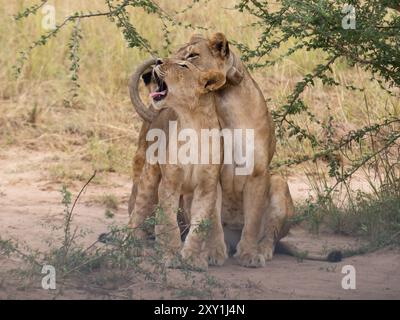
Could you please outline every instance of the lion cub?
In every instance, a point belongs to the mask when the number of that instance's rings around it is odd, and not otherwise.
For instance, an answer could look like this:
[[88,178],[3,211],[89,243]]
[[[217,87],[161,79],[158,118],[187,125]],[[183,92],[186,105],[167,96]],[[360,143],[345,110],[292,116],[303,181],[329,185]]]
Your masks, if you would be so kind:
[[[171,108],[175,111],[178,117],[175,128],[175,134],[179,141],[171,141],[167,138],[165,145],[165,162],[158,164],[161,170],[161,180],[158,190],[158,197],[161,210],[158,215],[155,230],[157,241],[162,245],[167,263],[171,264],[175,255],[179,252],[181,245],[180,231],[177,221],[177,212],[180,202],[180,196],[184,198],[185,213],[191,226],[181,251],[181,256],[188,264],[197,269],[206,269],[209,264],[222,265],[227,256],[226,248],[221,221],[221,189],[219,182],[222,159],[221,148],[221,139],[218,139],[219,148],[218,161],[215,162],[214,147],[207,136],[208,144],[204,150],[201,137],[205,130],[220,129],[216,111],[213,91],[218,89],[225,84],[225,77],[222,73],[215,71],[203,72],[187,61],[168,59],[158,60],[154,71],[154,77],[159,87],[150,94],[155,109]],[[197,161],[187,160],[187,142],[188,132],[197,137],[196,155]],[[166,135],[171,136],[172,127],[170,122],[169,131]],[[158,159],[160,159],[160,150],[158,150]],[[158,141],[158,146],[164,145]],[[201,153],[206,152],[205,158]],[[185,138],[181,140],[181,133]]]

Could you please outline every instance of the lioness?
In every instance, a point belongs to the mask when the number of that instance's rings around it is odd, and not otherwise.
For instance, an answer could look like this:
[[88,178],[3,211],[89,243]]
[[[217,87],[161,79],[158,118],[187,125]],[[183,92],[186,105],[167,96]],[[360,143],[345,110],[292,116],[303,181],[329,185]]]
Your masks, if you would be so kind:
[[[269,169],[269,165],[275,150],[275,138],[273,122],[261,91],[243,64],[229,47],[228,41],[222,33],[216,33],[208,39],[198,35],[193,36],[188,44],[179,49],[175,54],[175,58],[189,61],[198,68],[204,71],[213,69],[218,70],[226,76],[226,84],[215,92],[218,119],[222,127],[226,129],[254,129],[254,170],[250,175],[246,176],[235,175],[236,164],[224,165],[221,176],[222,194],[222,220],[224,228],[241,232],[241,237],[236,249],[236,256],[240,264],[249,267],[259,267],[265,265],[265,261],[272,258],[276,242],[288,232],[285,222],[294,212],[291,198],[287,183],[278,177],[271,180]],[[143,104],[135,87],[136,83],[131,83],[131,90],[132,101],[139,114],[150,124],[158,115]],[[145,142],[139,140],[139,149],[134,161],[134,179],[140,177],[140,168],[144,162],[143,146]],[[136,199],[136,183],[134,183],[130,204],[131,209]],[[145,124],[141,134],[142,140],[149,125]]]
[[[182,163],[179,157],[174,165],[169,153],[165,158],[165,163],[150,163],[145,165],[143,177],[152,176],[151,170],[160,170],[161,178],[158,188],[158,199],[163,215],[158,215],[155,231],[157,240],[163,247],[167,264],[171,264],[181,246],[180,231],[177,222],[177,210],[182,194],[187,200],[186,211],[191,227],[184,243],[181,253],[182,258],[196,269],[207,269],[208,263],[222,265],[227,255],[221,221],[221,188],[219,183],[221,164],[209,161],[210,164],[200,164]],[[187,129],[194,131],[200,138],[202,129],[220,129],[216,112],[215,95],[211,92],[218,89],[225,83],[225,76],[219,71],[201,71],[189,62],[174,59],[158,60],[154,72],[155,80],[159,87],[150,94],[153,100],[153,105],[156,110],[167,108],[173,109],[177,115],[177,132]],[[140,232],[140,226],[147,217],[148,212],[142,208],[143,202],[139,202],[135,207],[130,224],[134,232]],[[137,191],[137,198],[141,199],[147,194],[148,186],[154,183],[151,179],[143,179]],[[208,221],[212,222],[210,230],[200,230],[201,224]],[[165,143],[158,141],[158,146],[164,145],[166,149],[175,142],[167,140]],[[210,144],[207,154],[212,157]],[[183,143],[179,142],[175,149],[179,148]],[[218,153],[218,157],[222,162],[222,156]],[[161,150],[157,150],[159,158]]]

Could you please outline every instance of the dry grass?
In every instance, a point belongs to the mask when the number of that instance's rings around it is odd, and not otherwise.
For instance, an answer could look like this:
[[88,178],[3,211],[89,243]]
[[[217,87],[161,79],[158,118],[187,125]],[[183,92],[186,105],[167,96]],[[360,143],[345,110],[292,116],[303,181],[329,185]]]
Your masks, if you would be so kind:
[[[133,49],[128,49],[118,29],[105,18],[95,18],[82,21],[83,35],[80,52],[81,64],[80,79],[81,89],[74,107],[66,107],[63,101],[69,98],[72,85],[69,79],[69,65],[67,44],[72,28],[67,28],[45,46],[34,50],[24,68],[21,77],[17,80],[13,78],[12,71],[18,52],[28,47],[41,33],[41,14],[16,22],[11,18],[18,10],[37,2],[20,0],[4,3],[0,8],[1,27],[0,40],[2,44],[0,50],[0,146],[4,148],[11,145],[42,150],[60,150],[70,155],[71,160],[68,165],[73,167],[73,162],[86,161],[93,169],[128,174],[131,169],[131,162],[141,121],[133,111],[127,92],[127,79],[137,63],[146,57],[146,53]],[[313,88],[306,90],[304,97],[311,110],[324,122],[331,113],[343,133],[377,120],[387,113],[400,114],[400,102],[382,92],[376,84],[369,81],[370,75],[357,68],[349,68],[344,61],[339,61],[333,68],[336,78],[346,84],[366,88],[366,93],[348,91],[342,87],[326,88],[317,82]],[[219,31],[225,32],[230,39],[254,46],[259,31],[247,26],[253,21],[252,17],[231,9],[236,1],[222,0],[196,4],[192,10],[177,16],[177,20],[209,28],[208,33]],[[256,71],[254,75],[269,102],[270,109],[274,109],[285,101],[297,81],[323,59],[323,54],[318,52],[295,55],[270,68]],[[166,55],[161,30],[162,25],[154,16],[145,14],[141,9],[133,9],[131,13],[131,20],[138,29],[162,55]],[[92,11],[106,9],[101,1],[59,1],[52,1],[56,8],[57,22],[61,22],[65,16],[79,10]],[[279,147],[276,159],[290,157],[293,153],[310,152],[308,144],[292,144]],[[184,43],[194,30],[174,27],[171,33],[173,48]],[[192,2],[187,0],[177,2],[159,1],[160,6],[170,13]],[[296,121],[303,126],[308,126],[319,135],[324,134],[321,128],[310,123],[306,117],[300,116]],[[61,163],[59,168],[54,168],[53,175],[61,179],[72,176]],[[279,55],[283,51],[277,51],[273,55]],[[364,101],[368,101],[368,113]]]

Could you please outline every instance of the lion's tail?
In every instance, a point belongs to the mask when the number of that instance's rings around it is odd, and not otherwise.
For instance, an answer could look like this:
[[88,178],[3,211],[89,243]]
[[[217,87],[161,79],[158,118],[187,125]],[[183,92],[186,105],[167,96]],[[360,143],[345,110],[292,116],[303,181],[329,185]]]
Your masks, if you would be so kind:
[[280,241],[276,244],[275,251],[277,253],[281,253],[286,254],[297,257],[301,259],[308,260],[322,261],[335,262],[341,262],[343,255],[340,250],[333,250],[326,254],[317,255],[313,254],[310,254],[306,251],[302,251],[293,245],[286,242],[280,242]]

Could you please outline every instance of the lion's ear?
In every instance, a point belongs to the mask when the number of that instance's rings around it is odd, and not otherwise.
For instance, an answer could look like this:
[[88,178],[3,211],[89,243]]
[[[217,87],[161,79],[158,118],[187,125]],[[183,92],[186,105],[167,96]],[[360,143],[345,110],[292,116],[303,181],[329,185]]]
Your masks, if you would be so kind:
[[206,93],[212,91],[218,90],[219,89],[225,84],[226,80],[226,78],[223,73],[222,73],[218,71],[211,70],[213,71],[204,72],[200,78],[201,92]]
[[224,34],[217,32],[219,33],[214,33],[209,40],[209,46],[213,53],[218,55],[222,58],[228,57],[229,53],[229,45],[227,40]]

